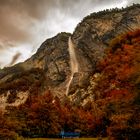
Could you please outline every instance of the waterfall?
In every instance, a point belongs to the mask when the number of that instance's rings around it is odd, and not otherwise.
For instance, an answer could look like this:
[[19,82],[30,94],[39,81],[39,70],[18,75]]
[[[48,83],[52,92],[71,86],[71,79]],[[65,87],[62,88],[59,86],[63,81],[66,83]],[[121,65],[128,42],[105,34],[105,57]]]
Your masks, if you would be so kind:
[[69,37],[68,44],[68,49],[70,57],[70,64],[71,74],[68,82],[66,88],[67,86],[66,91],[66,95],[68,95],[69,90],[71,83],[73,79],[74,73],[78,72],[78,62],[76,56],[75,50],[75,46],[72,41],[71,38],[72,37]]

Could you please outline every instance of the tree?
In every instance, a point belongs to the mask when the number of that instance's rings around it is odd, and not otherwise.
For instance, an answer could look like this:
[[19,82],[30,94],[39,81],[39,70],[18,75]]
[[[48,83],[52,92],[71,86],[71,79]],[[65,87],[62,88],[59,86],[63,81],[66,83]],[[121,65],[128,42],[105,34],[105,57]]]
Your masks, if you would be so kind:
[[[133,120],[131,117],[135,115],[134,111],[136,107],[140,109],[140,103],[139,105],[140,97],[140,92],[139,88],[140,82],[140,72],[139,74],[140,66],[140,30],[135,30],[137,31],[126,33],[112,40],[109,47],[106,52],[106,56],[100,63],[98,67],[98,70],[101,74],[102,75],[95,89],[95,91],[99,92],[100,93],[100,97],[99,97],[95,94],[98,98],[96,98],[96,104],[97,102],[99,108],[104,112],[106,117],[110,120],[110,123],[107,130],[109,136],[115,139],[137,139],[139,135],[138,129],[139,129],[137,124],[136,126],[136,120],[138,125],[140,123],[135,116]],[[137,133],[133,132],[137,129]],[[131,121],[131,124],[127,123]]]

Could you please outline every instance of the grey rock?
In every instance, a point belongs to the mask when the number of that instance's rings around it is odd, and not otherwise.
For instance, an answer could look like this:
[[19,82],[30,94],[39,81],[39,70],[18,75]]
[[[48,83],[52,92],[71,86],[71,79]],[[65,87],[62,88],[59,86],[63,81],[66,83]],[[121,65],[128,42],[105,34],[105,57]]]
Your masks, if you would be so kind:
[[[55,37],[48,39],[44,42],[42,44],[35,54],[30,58],[24,62],[16,65],[12,67],[10,67],[0,70],[0,95],[1,95],[11,89],[7,89],[5,85],[4,87],[1,85],[8,84],[7,81],[11,79],[17,80],[19,79],[18,74],[30,71],[33,69],[38,69],[42,72],[37,78],[35,73],[28,74],[29,77],[32,77],[31,84],[32,86],[35,80],[41,81],[41,86],[40,93],[42,93],[46,90],[50,90],[54,96],[58,96],[62,100],[68,98],[73,102],[77,104],[81,104],[93,98],[94,94],[93,85],[97,83],[95,83],[92,85],[90,81],[90,75],[96,73],[96,66],[100,60],[104,57],[105,53],[104,52],[110,41],[112,39],[116,36],[125,32],[134,30],[140,27],[140,6],[139,4],[120,10],[118,9],[102,11],[97,13],[94,13],[84,18],[77,26],[73,34],[67,33],[58,33]],[[75,49],[77,60],[79,64],[79,69],[78,73],[75,73],[73,79],[71,83],[69,93],[67,98],[65,94],[66,90],[66,86],[69,80],[71,74],[70,63],[70,58],[68,50],[68,38],[72,35],[72,40],[75,45]]]

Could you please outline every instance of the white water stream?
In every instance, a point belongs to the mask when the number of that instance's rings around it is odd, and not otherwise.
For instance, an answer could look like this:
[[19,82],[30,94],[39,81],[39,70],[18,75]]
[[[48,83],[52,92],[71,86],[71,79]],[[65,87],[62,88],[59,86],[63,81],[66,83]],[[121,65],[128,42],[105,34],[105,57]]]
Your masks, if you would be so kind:
[[78,62],[76,56],[75,50],[75,46],[72,41],[71,38],[72,37],[69,37],[68,44],[68,49],[70,57],[70,62],[71,74],[68,82],[66,86],[67,87],[66,90],[66,95],[68,95],[70,86],[73,79],[74,73],[78,72]]

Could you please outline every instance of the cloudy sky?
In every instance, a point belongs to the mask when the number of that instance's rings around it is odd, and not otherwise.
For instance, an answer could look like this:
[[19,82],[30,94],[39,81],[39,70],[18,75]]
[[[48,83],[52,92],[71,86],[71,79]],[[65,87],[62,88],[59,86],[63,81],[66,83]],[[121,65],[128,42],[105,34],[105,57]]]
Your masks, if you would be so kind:
[[30,57],[37,49],[43,41],[55,35],[59,32],[63,31],[72,33],[78,22],[80,22],[84,17],[93,12],[96,12],[104,9],[116,7],[120,8],[121,7],[125,7],[134,3],[140,3],[140,0],[0,0],[0,68],[12,65],[18,62],[23,61]]

